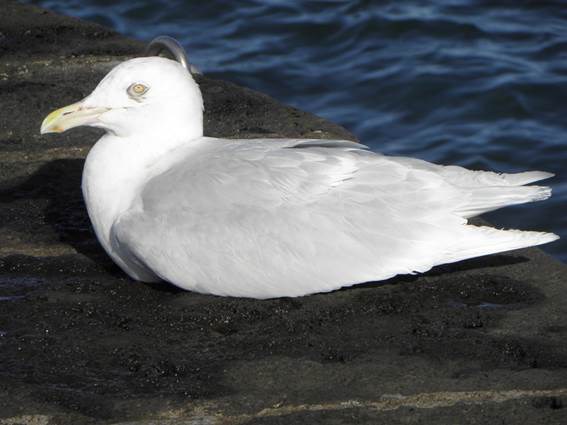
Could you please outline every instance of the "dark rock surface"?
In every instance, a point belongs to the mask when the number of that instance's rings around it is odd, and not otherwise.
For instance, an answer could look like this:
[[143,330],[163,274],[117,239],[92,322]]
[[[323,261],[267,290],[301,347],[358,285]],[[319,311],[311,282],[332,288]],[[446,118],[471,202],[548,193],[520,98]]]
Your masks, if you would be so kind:
[[[81,128],[57,137],[39,137],[40,120],[52,109],[75,101],[88,94],[112,65],[141,53],[144,46],[101,27],[9,1],[0,0],[0,369],[0,424],[88,424],[111,423],[162,424],[456,424],[567,424],[567,267],[534,248],[438,268],[423,276],[406,277],[303,298],[262,301],[220,298],[180,291],[167,284],[151,285],[130,281],[110,262],[93,237],[81,198],[80,180],[83,158],[99,133]],[[206,100],[206,134],[224,136],[352,137],[342,128],[274,101],[267,96],[203,76],[200,81]]]

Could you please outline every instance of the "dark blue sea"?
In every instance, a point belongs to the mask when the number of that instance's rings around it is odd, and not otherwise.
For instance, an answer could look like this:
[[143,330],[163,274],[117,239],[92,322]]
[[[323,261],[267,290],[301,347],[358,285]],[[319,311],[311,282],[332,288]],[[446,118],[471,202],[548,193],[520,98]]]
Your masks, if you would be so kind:
[[191,61],[205,73],[267,93],[283,102],[314,113],[341,124],[351,131],[364,143],[383,153],[413,156],[434,162],[502,172],[541,170],[554,172],[558,175],[549,182],[554,190],[553,199],[539,203],[509,208],[487,216],[500,227],[553,231],[564,238],[543,248],[563,260],[567,260],[567,107],[567,3],[543,1],[369,1],[214,0],[204,1],[160,0],[31,0],[36,4],[58,12],[97,22],[138,39],[149,40],[160,34],[168,34],[180,40],[187,50]]

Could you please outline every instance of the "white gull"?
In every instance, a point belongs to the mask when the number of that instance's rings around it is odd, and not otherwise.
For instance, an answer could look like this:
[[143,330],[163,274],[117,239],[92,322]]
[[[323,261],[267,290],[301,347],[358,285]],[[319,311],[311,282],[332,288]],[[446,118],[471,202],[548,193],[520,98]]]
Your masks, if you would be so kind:
[[506,206],[549,198],[550,188],[524,185],[553,176],[549,173],[536,171],[513,174],[473,171],[457,166],[440,166],[416,159],[380,155],[355,142],[340,140],[272,139],[226,139],[203,137],[203,100],[197,83],[181,64],[165,58],[149,57],[129,60],[115,67],[84,100],[50,113],[43,122],[41,133],[60,132],[83,124],[107,130],[88,154],[83,173],[82,189],[88,212],[98,239],[111,258],[131,277],[144,282],[164,280],[184,289],[211,294],[259,298],[306,295],[410,273],[424,272],[436,265],[551,242],[559,237],[550,233],[503,230],[466,224],[468,218]]

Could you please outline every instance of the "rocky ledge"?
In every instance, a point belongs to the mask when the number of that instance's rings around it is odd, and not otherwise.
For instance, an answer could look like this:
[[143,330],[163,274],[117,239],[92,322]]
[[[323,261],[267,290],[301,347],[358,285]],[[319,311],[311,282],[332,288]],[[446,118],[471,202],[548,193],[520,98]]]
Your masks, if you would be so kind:
[[[262,301],[220,298],[180,291],[167,284],[149,285],[130,281],[105,257],[92,234],[79,191],[83,158],[99,133],[79,128],[56,139],[38,136],[39,123],[49,110],[84,97],[113,65],[127,58],[140,55],[144,44],[121,36],[105,28],[6,0],[0,0],[0,235],[0,424],[282,424],[303,423],[346,424],[467,424],[567,424],[567,311],[566,266],[534,248],[440,267],[422,276],[405,277],[310,297]],[[283,105],[265,95],[205,76],[199,79],[206,100],[206,135],[233,137],[283,136],[353,138],[345,129],[314,116]]]

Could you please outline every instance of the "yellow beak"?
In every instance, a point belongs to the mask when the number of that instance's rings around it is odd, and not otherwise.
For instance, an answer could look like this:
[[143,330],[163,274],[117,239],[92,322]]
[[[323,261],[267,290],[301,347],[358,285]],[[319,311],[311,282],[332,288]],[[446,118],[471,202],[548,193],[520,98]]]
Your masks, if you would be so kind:
[[95,123],[97,119],[102,113],[106,112],[111,108],[88,107],[84,107],[83,102],[79,102],[56,110],[47,115],[43,121],[40,130],[41,134],[52,133],[60,133],[72,128],[84,125],[89,125]]

